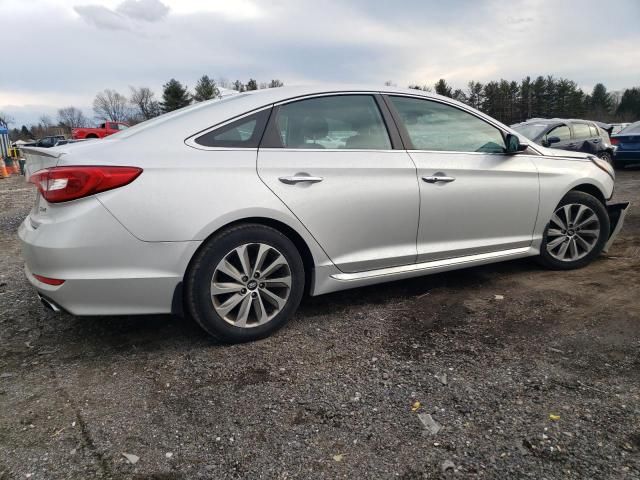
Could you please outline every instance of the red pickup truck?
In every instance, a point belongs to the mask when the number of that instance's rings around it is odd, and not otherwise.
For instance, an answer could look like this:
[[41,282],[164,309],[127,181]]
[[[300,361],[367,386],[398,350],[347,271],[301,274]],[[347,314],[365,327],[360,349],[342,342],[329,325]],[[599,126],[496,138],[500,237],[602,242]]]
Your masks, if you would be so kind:
[[106,122],[101,124],[96,128],[76,128],[72,129],[72,139],[78,139],[103,138],[109,135],[116,133],[129,127],[128,124],[121,122]]

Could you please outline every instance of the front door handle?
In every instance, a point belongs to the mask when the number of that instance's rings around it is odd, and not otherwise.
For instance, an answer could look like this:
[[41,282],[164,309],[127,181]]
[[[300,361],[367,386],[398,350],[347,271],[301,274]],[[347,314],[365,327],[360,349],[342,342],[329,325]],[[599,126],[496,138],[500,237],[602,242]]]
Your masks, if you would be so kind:
[[323,177],[312,176],[306,175],[294,175],[292,176],[287,176],[279,177],[279,181],[286,184],[291,185],[304,182],[309,183],[317,183],[322,181]]
[[449,183],[455,181],[455,177],[445,176],[436,175],[432,176],[425,176],[421,178],[427,183],[440,183],[438,182]]

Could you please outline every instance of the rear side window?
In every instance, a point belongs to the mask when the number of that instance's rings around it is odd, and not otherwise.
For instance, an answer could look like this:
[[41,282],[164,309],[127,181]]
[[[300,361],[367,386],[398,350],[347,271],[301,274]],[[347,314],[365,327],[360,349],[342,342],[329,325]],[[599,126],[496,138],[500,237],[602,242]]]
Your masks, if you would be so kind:
[[422,150],[441,151],[503,153],[505,149],[504,139],[500,130],[477,117],[452,106],[433,101],[407,97],[391,96],[390,98],[398,113],[407,131],[414,149]]
[[589,125],[590,133],[591,137],[597,137],[600,135],[597,127],[593,125]]
[[270,114],[270,109],[266,109],[245,117],[213,130],[196,138],[194,143],[208,147],[233,148],[257,148]]
[[388,132],[377,104],[373,96],[367,95],[339,95],[335,96],[320,97],[297,101],[280,106],[274,123],[276,134],[270,136],[265,146],[280,148],[309,149],[369,149],[386,150],[392,148]]
[[575,123],[574,125],[573,123],[574,139],[577,139],[575,140],[585,139],[589,138],[591,134],[590,133],[589,125],[581,123]]

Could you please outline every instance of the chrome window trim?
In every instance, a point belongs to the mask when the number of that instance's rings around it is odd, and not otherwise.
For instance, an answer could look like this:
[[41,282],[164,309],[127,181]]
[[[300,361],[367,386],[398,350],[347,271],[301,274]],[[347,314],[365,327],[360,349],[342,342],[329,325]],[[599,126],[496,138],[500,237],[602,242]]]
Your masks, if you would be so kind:
[[394,153],[401,152],[405,153],[408,151],[401,149],[322,149],[300,148],[288,148],[266,147],[262,147],[258,149],[261,151],[296,152],[338,152],[343,153],[348,152],[371,153],[369,152],[384,153]]
[[269,104],[231,118],[193,134],[185,139],[184,142],[187,146],[201,150],[210,150],[214,151],[219,150],[230,151],[235,150],[242,151],[253,150],[257,151],[259,147],[209,147],[196,143],[196,139],[212,131],[249,116],[263,111],[269,109],[273,108],[274,104]]

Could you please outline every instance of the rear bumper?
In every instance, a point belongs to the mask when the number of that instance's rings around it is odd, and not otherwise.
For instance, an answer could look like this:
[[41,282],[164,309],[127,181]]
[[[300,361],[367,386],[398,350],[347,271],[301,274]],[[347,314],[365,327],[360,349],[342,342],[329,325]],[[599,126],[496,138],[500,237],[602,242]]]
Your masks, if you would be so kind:
[[623,225],[625,217],[630,206],[630,202],[619,202],[621,203],[609,204],[606,206],[610,221],[610,231],[609,238],[603,249],[603,252],[607,253],[621,229]]
[[632,162],[630,161],[640,162],[640,151],[621,151],[618,149],[613,156],[616,161],[627,161]]
[[[69,218],[57,218],[56,221],[36,223],[29,216],[20,227],[18,233],[21,241],[27,279],[47,302],[59,309],[77,315],[116,315],[170,313],[175,290],[181,281],[189,261],[200,242],[143,242],[132,236],[95,198],[79,206]],[[43,283],[34,277],[34,273],[51,278],[65,280],[62,285],[54,286]]]

